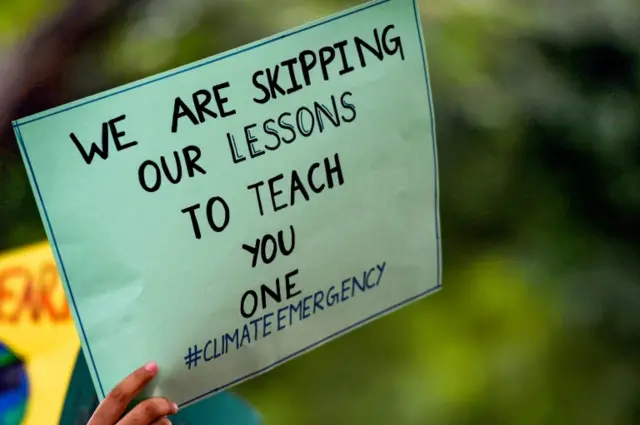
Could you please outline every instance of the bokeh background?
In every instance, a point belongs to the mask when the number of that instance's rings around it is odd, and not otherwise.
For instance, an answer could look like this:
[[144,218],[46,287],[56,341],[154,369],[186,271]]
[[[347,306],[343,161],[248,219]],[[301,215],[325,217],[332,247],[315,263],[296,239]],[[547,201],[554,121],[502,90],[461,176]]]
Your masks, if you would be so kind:
[[[444,290],[234,389],[261,410],[268,425],[359,424],[623,425],[640,423],[640,2],[636,0],[420,0],[433,89],[439,150],[444,268]],[[353,0],[0,0],[0,251],[43,240],[45,236],[10,125],[10,120],[224,51],[354,5]]]

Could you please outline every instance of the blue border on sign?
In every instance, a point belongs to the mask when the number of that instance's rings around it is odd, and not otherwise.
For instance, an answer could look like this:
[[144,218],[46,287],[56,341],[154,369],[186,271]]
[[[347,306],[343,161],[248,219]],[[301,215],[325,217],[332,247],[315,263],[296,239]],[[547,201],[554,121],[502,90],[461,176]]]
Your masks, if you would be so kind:
[[76,314],[83,339],[86,345],[90,360],[96,375],[103,400],[105,396],[104,388],[100,379],[86,334],[69,281],[66,270],[48,214],[32,165],[25,146],[23,140],[19,125],[13,125],[27,165],[29,173],[31,176],[35,190],[41,205],[42,213],[51,237],[51,242],[56,253],[62,274],[64,283],[68,290],[73,308]]
[[[379,0],[328,19],[263,41],[185,68],[162,76],[135,84],[117,91],[83,101],[52,112],[21,121],[14,122],[13,127],[17,136],[37,196],[39,200],[45,222],[50,234],[51,242],[58,258],[64,283],[68,291],[88,353],[103,399],[106,395],[100,377],[69,281],[64,263],[34,171],[19,127],[95,102],[184,73],[257,48],[291,36],[372,8],[387,3],[393,0]],[[439,215],[439,200],[438,167],[436,144],[435,124],[425,49],[423,39],[417,0],[413,0],[418,37],[422,55],[426,88],[428,98],[431,123],[431,134],[433,142],[435,199],[436,214],[435,221],[435,229],[437,242],[437,279],[436,286],[356,322],[312,344],[260,369],[184,402],[180,406],[186,405],[260,374],[351,330],[363,324],[434,292],[441,288],[441,245]]]

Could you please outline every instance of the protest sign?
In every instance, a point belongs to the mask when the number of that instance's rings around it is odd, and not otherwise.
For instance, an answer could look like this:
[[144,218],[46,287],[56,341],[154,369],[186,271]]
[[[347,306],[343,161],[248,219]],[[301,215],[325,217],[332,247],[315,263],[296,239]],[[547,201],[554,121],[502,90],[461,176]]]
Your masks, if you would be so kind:
[[150,359],[159,363],[160,373],[146,395],[163,395],[184,406],[264,372],[327,341],[441,288],[436,141],[427,66],[418,8],[415,0],[377,0],[328,18],[205,60],[14,122],[15,131],[45,227],[55,253],[98,395],[102,399],[125,375]]
[[57,425],[75,358],[80,349],[80,345],[51,251],[46,242],[0,255],[0,423],[7,425]]

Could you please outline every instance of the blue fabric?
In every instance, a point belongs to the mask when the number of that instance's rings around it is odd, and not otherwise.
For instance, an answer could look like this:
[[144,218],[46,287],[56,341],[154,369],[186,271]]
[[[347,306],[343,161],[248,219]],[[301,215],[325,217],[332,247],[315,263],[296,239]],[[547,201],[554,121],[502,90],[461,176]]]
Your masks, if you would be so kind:
[[170,418],[174,425],[259,425],[262,421],[260,415],[247,403],[238,397],[228,392],[223,392],[182,409],[178,414]]

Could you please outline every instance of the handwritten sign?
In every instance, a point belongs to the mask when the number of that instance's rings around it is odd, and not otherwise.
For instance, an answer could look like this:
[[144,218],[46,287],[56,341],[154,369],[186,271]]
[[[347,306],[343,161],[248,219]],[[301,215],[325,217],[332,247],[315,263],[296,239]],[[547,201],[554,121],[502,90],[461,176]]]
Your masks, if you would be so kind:
[[147,395],[162,395],[186,405],[252,377],[440,288],[440,256],[436,143],[428,73],[417,4],[414,0],[378,0],[256,43],[15,122],[14,127],[43,220],[58,263],[97,391],[101,398],[129,372],[150,359],[159,362],[161,373]]

